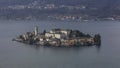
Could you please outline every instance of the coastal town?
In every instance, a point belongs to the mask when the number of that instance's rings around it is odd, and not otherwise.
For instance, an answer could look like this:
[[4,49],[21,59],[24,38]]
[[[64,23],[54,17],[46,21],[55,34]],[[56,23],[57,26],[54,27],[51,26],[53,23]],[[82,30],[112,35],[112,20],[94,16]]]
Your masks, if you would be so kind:
[[16,38],[12,40],[15,41],[27,44],[36,45],[47,46],[62,47],[66,47],[81,46],[94,46],[92,45],[100,46],[101,44],[101,36],[98,34],[97,34],[93,36],[89,35],[90,34],[85,34],[81,32],[78,30],[65,29],[61,29],[57,28],[58,29],[53,29],[49,31],[44,30],[43,32],[39,33],[38,31],[38,27],[36,26],[33,32],[27,32],[24,34],[18,36],[17,38]]

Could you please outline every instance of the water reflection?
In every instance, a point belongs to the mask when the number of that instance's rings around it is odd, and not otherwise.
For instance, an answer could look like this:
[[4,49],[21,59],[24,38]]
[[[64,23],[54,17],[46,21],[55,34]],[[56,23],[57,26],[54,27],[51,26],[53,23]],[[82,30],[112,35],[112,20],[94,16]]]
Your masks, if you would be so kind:
[[97,46],[95,46],[98,53],[99,53],[101,49],[101,45]]
[[90,48],[94,49],[93,48],[97,50],[97,52],[100,52],[101,48],[101,45],[97,46],[93,45],[95,46],[86,46],[72,47],[55,47],[47,46],[33,45],[28,45],[26,44],[25,46],[33,48],[36,50],[44,49],[46,49],[44,50],[49,49],[54,52],[55,50],[55,52],[59,51],[57,52],[61,51],[65,52],[63,51],[77,51],[75,52],[79,51],[77,52],[81,51],[82,53],[83,50],[92,49]]

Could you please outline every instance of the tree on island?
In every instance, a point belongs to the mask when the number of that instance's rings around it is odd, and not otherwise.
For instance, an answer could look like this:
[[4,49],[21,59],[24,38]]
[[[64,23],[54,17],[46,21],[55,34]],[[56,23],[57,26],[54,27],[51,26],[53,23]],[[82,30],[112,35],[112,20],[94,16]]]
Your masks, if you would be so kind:
[[101,36],[98,34],[97,33],[94,37],[94,42],[95,40],[96,45],[101,45]]

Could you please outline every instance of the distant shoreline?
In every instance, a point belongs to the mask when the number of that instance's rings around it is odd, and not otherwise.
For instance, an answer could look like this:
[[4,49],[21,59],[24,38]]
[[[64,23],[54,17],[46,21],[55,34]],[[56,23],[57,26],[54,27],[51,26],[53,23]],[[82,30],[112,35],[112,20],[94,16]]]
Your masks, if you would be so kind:
[[30,19],[32,20],[28,20],[20,19],[22,20],[9,19],[0,19],[0,21],[39,21],[37,22],[42,21],[57,21],[70,22],[82,22],[80,23],[85,22],[90,22],[88,21],[92,22],[96,22],[99,21],[97,22],[102,21],[120,21],[120,20],[83,20],[79,21],[75,20],[61,20],[49,19],[44,19],[34,20]]

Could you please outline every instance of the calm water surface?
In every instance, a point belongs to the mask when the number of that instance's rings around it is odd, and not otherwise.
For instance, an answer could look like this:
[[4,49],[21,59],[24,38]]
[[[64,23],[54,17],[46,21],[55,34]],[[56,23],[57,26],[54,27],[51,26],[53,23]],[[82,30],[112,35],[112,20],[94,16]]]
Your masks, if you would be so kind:
[[[110,21],[92,22],[87,22],[83,23],[77,22],[70,22],[52,21],[0,21],[0,68],[120,68],[120,22],[118,21]],[[13,38],[28,31],[33,31],[35,25],[37,25],[39,26],[39,30],[41,33],[44,29],[49,30],[53,28],[62,28],[77,29],[85,33],[88,33],[93,34],[100,33],[102,37],[102,43],[101,47],[91,46],[93,47],[88,47],[70,48],[63,48],[45,47],[28,45],[16,42],[11,41],[12,39]]]

